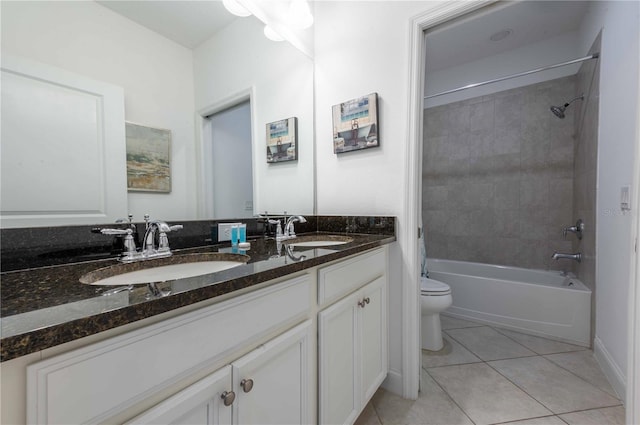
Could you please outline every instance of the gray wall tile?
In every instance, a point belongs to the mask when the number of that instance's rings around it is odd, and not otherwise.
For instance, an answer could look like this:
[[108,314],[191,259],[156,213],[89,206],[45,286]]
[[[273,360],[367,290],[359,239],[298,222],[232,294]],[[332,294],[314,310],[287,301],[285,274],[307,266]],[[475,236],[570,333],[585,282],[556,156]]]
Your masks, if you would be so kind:
[[[534,268],[573,270],[574,264],[550,260],[554,250],[572,252],[574,243],[569,237],[564,241],[561,232],[562,228],[576,223],[575,209],[595,198],[590,191],[574,182],[574,173],[580,172],[579,178],[595,183],[595,166],[592,174],[588,174],[587,163],[595,158],[598,150],[576,132],[575,120],[582,116],[577,101],[567,111],[567,119],[559,120],[549,110],[549,106],[562,104],[575,96],[580,80],[591,81],[587,77],[571,76],[425,110],[425,126],[423,168],[423,210],[428,256]],[[598,111],[587,108],[583,119],[591,119],[590,115]]]

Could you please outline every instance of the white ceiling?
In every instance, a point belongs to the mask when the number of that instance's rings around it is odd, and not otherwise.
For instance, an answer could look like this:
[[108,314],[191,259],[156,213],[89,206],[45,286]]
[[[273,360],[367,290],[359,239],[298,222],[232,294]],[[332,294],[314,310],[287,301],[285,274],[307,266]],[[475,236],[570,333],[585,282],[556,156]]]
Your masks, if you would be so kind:
[[191,50],[212,36],[218,31],[238,18],[226,11],[221,0],[193,1],[188,0],[182,1],[147,0],[97,0],[98,3],[127,18],[184,46]]
[[[431,72],[451,67],[510,50],[578,29],[588,6],[588,1],[530,1],[502,2],[443,25],[428,32],[426,46],[426,71]],[[221,0],[168,0],[95,0],[100,4],[125,17],[186,47],[193,49],[238,18],[226,11]],[[495,42],[488,40],[491,35],[503,29],[510,29],[514,32],[505,39]]]
[[[565,32],[577,30],[588,8],[588,1],[523,1],[519,2],[502,2],[436,28],[428,32],[426,44],[426,71],[431,72],[448,68],[490,56],[560,35]],[[503,40],[495,42],[490,40],[490,35],[508,28],[514,32]]]

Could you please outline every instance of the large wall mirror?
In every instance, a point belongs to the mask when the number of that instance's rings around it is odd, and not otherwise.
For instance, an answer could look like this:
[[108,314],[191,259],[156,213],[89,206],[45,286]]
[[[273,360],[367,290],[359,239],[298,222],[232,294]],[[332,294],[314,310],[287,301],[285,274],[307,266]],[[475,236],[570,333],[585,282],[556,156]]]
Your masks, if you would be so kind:
[[[314,214],[313,61],[309,51],[286,41],[274,42],[263,36],[264,23],[254,16],[239,18],[228,13],[219,1],[130,1],[108,2],[80,1],[41,2],[3,1],[1,15],[3,79],[1,207],[1,228],[104,223],[132,214],[137,222],[146,214],[169,221],[247,217],[264,212]],[[170,131],[171,192],[127,191],[124,143],[126,122]],[[250,148],[244,152],[211,149],[211,144],[227,138],[223,131],[212,132],[211,119],[217,114],[246,103],[250,127]],[[297,117],[297,160],[267,163],[267,123]],[[58,78],[54,91],[49,90],[49,100],[41,102],[38,92],[29,102],[15,102],[21,96],[4,88],[6,82],[33,90],[51,74]],[[216,217],[212,191],[234,193],[244,200],[238,213],[224,212]],[[221,159],[229,167],[222,173],[214,173],[210,167]],[[238,186],[251,173],[252,195]],[[70,115],[85,118],[86,127],[64,119]],[[111,111],[113,102],[123,104],[108,120],[101,115]],[[23,78],[33,66],[44,78]],[[6,115],[10,103],[21,107]],[[31,117],[22,123],[15,114]],[[70,128],[76,144],[70,144]],[[213,32],[202,30],[214,26]]]

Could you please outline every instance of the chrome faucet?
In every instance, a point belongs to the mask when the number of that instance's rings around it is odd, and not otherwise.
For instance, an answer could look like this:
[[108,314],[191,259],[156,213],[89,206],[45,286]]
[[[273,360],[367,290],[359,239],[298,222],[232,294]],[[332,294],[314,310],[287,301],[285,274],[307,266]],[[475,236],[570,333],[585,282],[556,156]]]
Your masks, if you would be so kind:
[[[148,215],[145,215],[146,229],[142,242],[142,247],[141,252],[137,250],[134,234],[135,225],[131,224],[127,229],[94,229],[91,231],[108,235],[115,235],[119,237],[124,236],[124,249],[118,260],[122,262],[127,263],[155,258],[167,257],[172,255],[169,246],[167,232],[176,231],[183,228],[182,224],[170,226],[165,222],[157,220],[150,221]],[[155,243],[156,235],[158,235],[158,243],[156,248]]]
[[570,254],[562,253],[555,252],[552,256],[552,259],[556,260],[563,259],[568,259],[576,261],[579,263],[581,262],[581,258],[582,256],[580,252],[574,254]]
[[[147,228],[143,239],[144,243],[143,247],[142,256],[146,258],[154,258],[166,256],[170,256],[171,252],[169,247],[168,238],[166,233],[184,228],[182,225],[176,225],[170,226],[165,222],[158,220],[147,221]],[[155,247],[155,235],[158,234],[158,248]]]
[[304,223],[307,221],[301,214],[296,216],[292,216],[287,219],[284,230],[283,234],[282,239],[286,239],[295,238],[296,236],[294,228],[294,223],[297,222]]

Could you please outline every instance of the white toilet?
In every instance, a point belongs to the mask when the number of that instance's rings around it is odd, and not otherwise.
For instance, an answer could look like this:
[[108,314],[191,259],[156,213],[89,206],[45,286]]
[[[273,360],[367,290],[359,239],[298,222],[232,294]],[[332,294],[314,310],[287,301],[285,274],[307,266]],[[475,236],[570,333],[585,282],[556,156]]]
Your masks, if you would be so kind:
[[422,349],[433,351],[440,351],[443,347],[443,342],[441,330],[440,313],[452,305],[452,301],[451,288],[446,284],[442,282],[424,277],[421,277],[421,313],[422,317],[421,328],[422,336],[421,334]]

